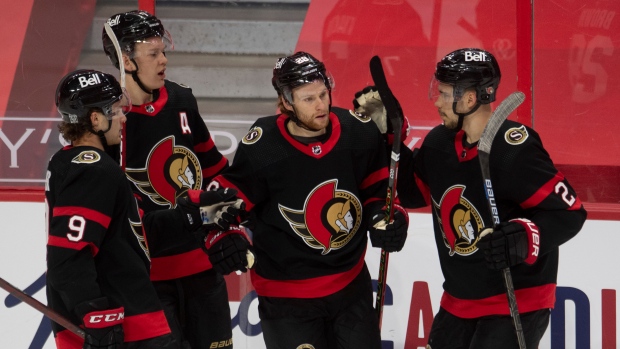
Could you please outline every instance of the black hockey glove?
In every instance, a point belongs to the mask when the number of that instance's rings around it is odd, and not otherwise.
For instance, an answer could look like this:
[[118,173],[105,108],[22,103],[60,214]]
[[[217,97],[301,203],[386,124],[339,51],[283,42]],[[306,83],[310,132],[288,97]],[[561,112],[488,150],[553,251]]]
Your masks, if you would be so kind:
[[394,220],[386,225],[385,216],[385,209],[374,215],[370,224],[369,233],[372,246],[375,247],[381,248],[387,252],[398,252],[403,248],[407,237],[408,225],[409,221],[408,214],[404,208],[398,205],[394,205]]
[[530,265],[534,263],[539,255],[540,241],[538,227],[532,222],[526,219],[514,219],[507,222],[502,222],[491,232],[487,234],[483,231],[482,237],[478,243],[478,248],[484,252],[488,268],[495,270],[501,270],[524,262]]
[[[369,117],[374,121],[381,133],[386,136],[388,144],[392,145],[393,135],[394,131],[391,122],[388,121],[387,113],[376,86],[367,86],[361,91],[356,92],[353,101],[354,111],[359,114]],[[403,126],[401,130],[401,140],[404,140],[408,134],[409,125],[408,121],[405,117],[403,121]],[[403,116],[402,110],[397,99],[394,97],[401,116]]]
[[252,268],[254,261],[254,256],[250,250],[251,244],[247,235],[244,229],[234,225],[225,231],[213,231],[207,235],[205,242],[205,247],[209,256],[209,259],[214,269],[223,275],[227,275],[234,271],[246,272],[248,268]]
[[244,201],[236,197],[237,191],[231,188],[220,188],[212,191],[188,190],[188,196],[178,199],[178,206],[185,212],[186,222],[188,223],[190,230],[194,231],[203,225],[210,229],[221,229],[226,230],[232,224],[237,224],[240,215],[244,210],[245,206]]
[[120,349],[124,347],[124,335],[122,325],[124,317],[124,307],[110,309],[107,297],[102,297],[86,302],[81,303],[75,307],[75,312],[78,316],[82,320],[85,332],[85,336],[83,349]]

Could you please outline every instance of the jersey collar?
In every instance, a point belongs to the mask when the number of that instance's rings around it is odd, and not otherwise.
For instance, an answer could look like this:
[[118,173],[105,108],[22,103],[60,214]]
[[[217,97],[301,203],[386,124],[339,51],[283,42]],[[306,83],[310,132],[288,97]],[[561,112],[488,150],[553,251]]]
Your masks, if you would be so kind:
[[324,143],[316,142],[308,144],[303,144],[292,137],[286,130],[286,121],[290,118],[285,114],[280,114],[277,119],[277,125],[281,134],[290,144],[303,153],[314,158],[321,158],[330,152],[334,148],[340,137],[341,133],[341,125],[337,116],[331,111],[329,115],[332,131],[330,136]]

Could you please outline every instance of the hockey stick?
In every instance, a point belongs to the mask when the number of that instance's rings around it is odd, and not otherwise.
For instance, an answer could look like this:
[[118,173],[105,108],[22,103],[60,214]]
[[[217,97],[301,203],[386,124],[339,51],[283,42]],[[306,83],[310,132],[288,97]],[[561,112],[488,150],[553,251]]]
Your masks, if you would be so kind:
[[[377,88],[382,101],[386,109],[387,115],[391,123],[394,135],[393,139],[389,172],[389,178],[386,199],[386,218],[385,225],[393,220],[394,214],[394,198],[396,191],[397,176],[400,153],[401,131],[403,120],[403,115],[388,85],[380,58],[377,56],[373,56],[370,61],[370,70],[374,83]],[[386,287],[386,282],[388,267],[389,253],[382,249],[381,252],[375,307],[379,321],[379,325],[381,328],[384,302],[384,294]]]
[[[125,70],[121,48],[117,38],[109,23],[104,23],[104,28],[106,32],[113,44],[115,49],[119,64],[120,77],[120,81],[121,89],[128,95],[126,88]],[[122,134],[119,152],[119,162],[124,172],[126,167],[124,161],[124,151],[126,135],[126,129],[124,126],[122,129]],[[131,104],[131,101],[128,102]]]
[[15,297],[34,308],[53,321],[82,338],[85,338],[85,334],[84,330],[77,326],[55,311],[22,291],[9,283],[0,277],[0,287],[8,292]]
[[[499,129],[510,113],[511,113],[525,100],[525,95],[521,92],[517,91],[508,96],[494,111],[483,131],[478,146],[478,155],[482,174],[484,182],[485,192],[493,222],[491,223],[494,229],[500,222],[499,216],[492,187],[490,172],[489,159],[492,143]],[[510,268],[506,268],[502,270],[510,310],[518,340],[520,349],[526,349],[524,336],[516,299]],[[494,230],[493,229],[485,229],[481,234],[481,238]]]
[[124,64],[122,56],[122,51],[119,44],[118,40],[109,23],[104,23],[104,28],[114,46],[119,63],[120,79],[120,84],[122,89],[126,89],[125,77],[125,73]]

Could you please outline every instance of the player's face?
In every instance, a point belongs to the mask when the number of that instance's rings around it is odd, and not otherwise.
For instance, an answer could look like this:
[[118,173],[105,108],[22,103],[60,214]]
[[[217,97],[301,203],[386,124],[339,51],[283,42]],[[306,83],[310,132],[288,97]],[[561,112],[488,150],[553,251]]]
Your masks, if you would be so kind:
[[[105,118],[109,124],[111,122],[110,129],[105,134],[106,141],[108,145],[113,145],[120,144],[122,137],[122,129],[123,125],[126,121],[126,117],[123,111],[122,102],[117,102],[113,108],[113,112],[110,120],[109,116]],[[104,127],[104,129],[108,127]]]
[[285,104],[288,109],[294,111],[302,124],[312,131],[323,131],[329,124],[329,111],[330,99],[329,92],[322,80],[316,80],[315,82],[306,84],[296,88],[292,91],[293,101],[293,106]]
[[164,84],[166,66],[168,61],[165,55],[166,49],[166,45],[162,39],[163,38],[155,37],[147,40],[135,43],[133,56],[138,65],[138,77],[148,90],[160,89]]
[[[455,88],[451,85],[439,82],[437,85],[437,93],[433,94],[435,98],[434,104],[445,126],[450,129],[456,129],[458,124],[458,115],[455,114],[453,109],[454,97],[453,93]],[[457,112],[462,113],[468,112],[470,108],[467,107],[465,101],[467,99],[462,97],[457,103],[456,108]],[[473,93],[467,90],[464,94]]]
[[434,103],[435,107],[437,107],[439,115],[443,122],[443,123],[447,128],[452,129],[456,128],[458,120],[458,116],[453,112],[453,104],[454,100],[453,93],[453,86],[441,82],[437,84],[437,91],[436,98]]

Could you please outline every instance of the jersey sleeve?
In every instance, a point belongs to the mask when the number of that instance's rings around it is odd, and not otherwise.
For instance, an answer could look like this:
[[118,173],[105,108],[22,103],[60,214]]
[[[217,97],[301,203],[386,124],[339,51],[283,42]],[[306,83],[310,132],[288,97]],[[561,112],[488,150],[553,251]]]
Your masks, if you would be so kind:
[[[556,248],[576,235],[584,224],[587,215],[582,203],[577,194],[563,174],[557,170],[547,152],[543,147],[537,134],[530,130],[530,135],[533,139],[524,144],[518,146],[519,150],[502,159],[509,165],[501,166],[506,170],[501,173],[506,178],[501,180],[502,195],[497,197],[505,195],[518,204],[521,211],[512,213],[510,218],[528,218],[538,226],[540,232],[541,254]],[[526,217],[515,217],[523,214]]]
[[191,125],[190,126],[194,135],[194,151],[200,162],[202,173],[204,179],[203,184],[203,188],[218,174],[230,165],[229,164],[227,158],[222,155],[217,148],[214,142],[210,132],[200,114],[198,108],[196,99],[190,92],[187,97],[188,101],[192,106],[191,109],[195,111],[190,121]]
[[94,260],[103,242],[114,214],[114,207],[120,184],[118,179],[124,180],[124,177],[112,178],[106,178],[105,171],[93,165],[78,165],[82,167],[68,178],[56,189],[54,206],[49,213],[49,225],[47,249],[47,280],[59,293],[69,309],[84,301],[102,297],[97,281],[97,273]]
[[410,208],[418,208],[430,205],[430,191],[427,184],[426,175],[423,164],[425,151],[417,148],[411,150],[402,142],[398,173],[397,190],[399,194],[399,201],[403,207]]
[[214,182],[221,187],[235,188],[238,192],[237,196],[245,201],[246,206],[246,210],[249,211],[257,204],[263,201],[268,195],[266,184],[255,174],[259,171],[256,171],[249,155],[246,150],[246,146],[240,143],[239,147],[236,152],[231,166],[224,170],[221,174],[214,178]]
[[192,213],[186,211],[178,204],[174,209],[168,209],[151,211],[145,214],[142,219],[147,245],[150,251],[157,251],[158,255],[165,251],[169,252],[181,250],[186,247],[189,240],[197,239],[196,231],[202,226],[202,222],[195,221],[193,226],[190,226],[185,216]]

